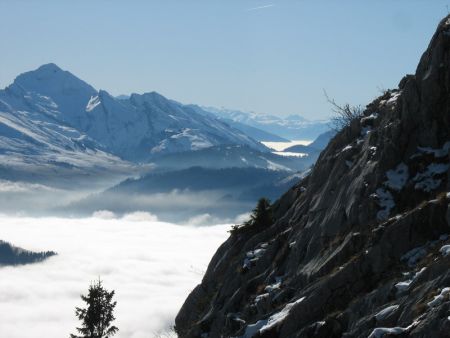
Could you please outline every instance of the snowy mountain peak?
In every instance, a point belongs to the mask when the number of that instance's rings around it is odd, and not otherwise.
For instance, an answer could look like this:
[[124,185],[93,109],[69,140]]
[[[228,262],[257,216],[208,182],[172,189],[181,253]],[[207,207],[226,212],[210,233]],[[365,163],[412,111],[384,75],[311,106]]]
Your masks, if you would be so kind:
[[50,98],[57,106],[62,120],[66,122],[72,122],[73,117],[84,111],[91,97],[97,95],[97,91],[91,86],[71,73],[63,70],[53,63],[42,66],[35,70],[24,73],[18,76],[14,81],[15,82],[6,89],[18,95],[30,96],[30,94],[39,94],[40,97]]
[[46,75],[48,76],[56,73],[63,72],[64,72],[60,67],[53,63],[49,63],[39,66],[35,71],[31,71],[31,73],[34,73],[42,75]]
[[[19,111],[23,119],[16,125],[18,132],[24,128],[31,128],[38,131],[38,135],[45,135],[48,147],[58,138],[59,145],[66,144],[58,137],[59,127],[77,131],[76,140],[85,135],[95,142],[94,148],[105,150],[112,154],[131,161],[146,161],[156,154],[161,154],[194,150],[225,144],[246,145],[259,150],[268,150],[264,146],[246,135],[213,117],[198,113],[190,107],[166,98],[158,93],[132,94],[129,99],[117,99],[104,90],[97,90],[71,73],[63,70],[54,64],[46,64],[35,70],[19,75],[12,84],[3,91],[0,90],[0,115],[9,114],[3,118],[14,121]],[[52,130],[58,129],[55,133],[48,134],[49,124]],[[67,148],[75,148],[69,138]],[[0,137],[15,134],[2,135],[0,119]]]
[[41,66],[35,70],[23,73],[16,78],[13,84],[20,86],[27,91],[31,91],[41,93],[44,91],[55,90],[57,86],[62,86],[62,89],[74,89],[86,91],[97,92],[94,88],[71,73],[63,70],[53,63],[49,63]]

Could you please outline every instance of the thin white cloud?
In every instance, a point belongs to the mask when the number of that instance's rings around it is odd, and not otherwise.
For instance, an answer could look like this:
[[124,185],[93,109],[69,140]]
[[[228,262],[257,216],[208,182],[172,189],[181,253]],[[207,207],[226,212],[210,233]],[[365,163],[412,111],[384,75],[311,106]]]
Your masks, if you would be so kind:
[[235,217],[235,218],[232,223],[237,224],[241,224],[249,220],[251,214],[249,213],[244,213]]
[[254,11],[264,9],[270,8],[276,6],[273,4],[266,4],[268,5],[264,5],[260,6],[247,9],[245,10],[248,11]]
[[19,193],[33,191],[54,191],[55,189],[49,187],[44,185],[22,182],[16,182],[5,180],[0,180],[0,193]]
[[95,211],[92,215],[93,218],[105,219],[105,220],[109,219],[113,219],[117,217],[116,216],[112,211],[106,210],[97,210],[99,211]]
[[152,214],[148,212],[141,211],[137,211],[135,212],[129,213],[124,215],[122,219],[126,221],[131,221],[138,222],[142,221],[153,222],[157,222],[158,220],[157,216]]
[[205,214],[201,214],[190,218],[187,222],[187,225],[198,226],[210,224],[213,224],[216,220],[210,214],[206,213]]
[[2,228],[0,238],[30,250],[54,250],[59,254],[39,264],[0,268],[0,310],[0,336],[11,338],[33,337],[40,338],[68,337],[79,323],[75,317],[74,308],[82,305],[79,295],[86,292],[89,282],[101,276],[107,289],[115,289],[117,304],[115,314],[117,319],[115,323],[120,329],[117,338],[134,338],[151,337],[153,333],[160,332],[172,324],[175,316],[190,291],[199,283],[211,257],[220,244],[226,239],[229,225],[221,225],[204,227],[184,226],[161,222],[152,221],[153,215],[141,212],[127,215],[121,218],[107,219],[100,217],[79,219],[0,217]]
[[188,219],[189,220],[183,224],[193,226],[206,226],[212,224],[220,224],[224,223],[235,224],[241,224],[250,219],[250,213],[245,213],[238,215],[234,218],[219,219],[218,217],[214,217],[207,213],[203,214],[200,214],[192,217]]

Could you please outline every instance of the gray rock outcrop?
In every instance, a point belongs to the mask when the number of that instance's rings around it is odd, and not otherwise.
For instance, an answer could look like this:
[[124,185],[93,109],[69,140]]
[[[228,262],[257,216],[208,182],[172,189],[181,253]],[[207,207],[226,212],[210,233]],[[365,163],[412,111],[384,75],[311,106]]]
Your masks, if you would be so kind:
[[449,209],[450,93],[450,15],[441,22],[415,73],[402,79],[398,89],[387,92],[368,105],[362,116],[354,119],[351,124],[336,135],[320,156],[312,172],[273,205],[275,221],[270,227],[233,233],[218,250],[211,262],[201,284],[192,291],[176,318],[176,331],[180,337],[371,337],[450,337],[450,213]]

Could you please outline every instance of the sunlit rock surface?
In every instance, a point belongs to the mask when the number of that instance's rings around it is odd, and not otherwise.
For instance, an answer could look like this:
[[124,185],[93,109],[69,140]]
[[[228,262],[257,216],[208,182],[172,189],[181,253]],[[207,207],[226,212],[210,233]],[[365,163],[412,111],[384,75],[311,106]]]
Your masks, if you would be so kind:
[[[410,75],[401,80],[398,89],[387,92],[368,105],[362,116],[338,133],[323,152],[311,173],[274,204],[276,222],[267,229],[232,235],[218,250],[211,262],[202,283],[195,288],[180,311],[176,320],[176,329],[180,337],[332,337],[448,337],[450,330],[450,262],[448,252],[450,225],[449,199],[450,83],[450,17],[446,17],[440,24],[414,75]],[[249,258],[249,254],[262,248],[264,243],[264,250]]]

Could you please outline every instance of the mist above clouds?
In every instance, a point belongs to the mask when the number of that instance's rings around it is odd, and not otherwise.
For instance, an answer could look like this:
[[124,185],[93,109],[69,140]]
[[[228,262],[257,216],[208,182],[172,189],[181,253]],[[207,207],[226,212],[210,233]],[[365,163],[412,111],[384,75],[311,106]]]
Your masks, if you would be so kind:
[[185,222],[186,225],[199,226],[204,226],[212,224],[226,223],[235,224],[241,224],[248,220],[250,217],[250,213],[245,213],[238,215],[234,218],[230,218],[220,219],[207,213],[203,214],[201,214],[193,216],[194,217],[189,218],[187,222]]
[[[250,218],[251,214],[247,213],[240,214],[233,218],[219,218],[209,214],[208,212],[204,214],[200,214],[193,216],[186,221],[178,224],[184,226],[208,226],[220,224],[241,224],[245,222]],[[125,214],[122,217],[109,210],[98,210],[92,213],[92,217],[95,218],[107,220],[117,219],[119,220],[141,222],[139,221],[156,222],[160,222],[157,216],[151,213],[143,211],[137,211]]]
[[44,185],[24,182],[17,182],[6,180],[0,179],[0,192],[15,193],[23,192],[38,191],[49,191],[56,190]]
[[115,219],[116,218],[116,214],[115,216],[114,212],[107,210],[99,210],[94,212],[93,211],[92,217],[95,218],[107,220]]
[[119,218],[104,212],[94,217],[82,219],[48,218],[24,218],[0,216],[1,231],[0,238],[27,249],[40,251],[53,250],[59,254],[42,263],[24,266],[0,268],[0,336],[11,338],[36,337],[67,337],[79,324],[74,315],[75,306],[82,305],[79,295],[86,292],[90,281],[102,276],[106,288],[116,290],[116,324],[120,330],[117,336],[134,338],[149,337],[173,324],[173,319],[188,294],[201,280],[201,276],[214,252],[226,238],[229,225],[219,225],[204,227],[181,226],[157,221],[154,215],[143,212],[132,213]]
[[149,212],[152,216],[150,220],[162,220],[179,224],[206,225],[229,222],[233,222],[237,216],[253,209],[254,201],[241,201],[235,196],[230,196],[227,192],[220,190],[197,191],[181,190],[174,189],[168,192],[150,193],[122,193],[111,190],[103,192],[82,190],[66,190],[49,187],[44,185],[0,180],[0,213],[13,216],[20,215],[44,217],[44,216],[73,217],[87,217],[91,215],[101,218],[115,218],[130,214],[135,214],[141,211]]
[[17,182],[0,179],[0,213],[12,215],[25,215],[40,215],[49,214],[49,209],[61,208],[68,204],[88,196],[93,191],[89,190],[67,190],[51,187],[46,185],[26,182]]

